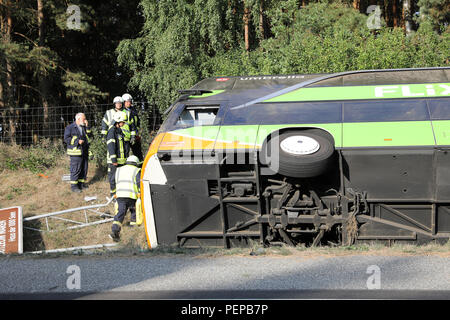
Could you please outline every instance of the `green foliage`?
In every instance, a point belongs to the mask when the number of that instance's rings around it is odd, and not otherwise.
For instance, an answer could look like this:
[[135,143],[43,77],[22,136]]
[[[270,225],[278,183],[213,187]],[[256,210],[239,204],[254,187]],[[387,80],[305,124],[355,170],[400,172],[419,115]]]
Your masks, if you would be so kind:
[[[449,48],[448,34],[438,34],[431,23],[423,21],[418,31],[411,36],[406,36],[402,29],[383,26],[380,30],[372,31],[367,27],[368,16],[352,8],[351,1],[321,1],[313,2],[299,10],[299,2],[295,0],[248,0],[244,2],[234,1],[225,2],[216,0],[200,1],[179,0],[175,2],[166,0],[158,1],[142,0],[140,4],[146,20],[139,38],[122,40],[116,51],[119,65],[130,70],[133,75],[129,84],[130,88],[140,90],[163,111],[178,97],[177,90],[190,87],[203,78],[215,76],[270,74],[325,73],[365,69],[401,68],[447,65]],[[245,51],[243,40],[243,15],[244,5],[251,10],[250,33],[252,37],[251,51]],[[269,37],[264,38],[260,23],[261,5],[271,30],[265,32]]]
[[[100,170],[102,172],[107,172],[107,151],[106,142],[103,140],[101,132],[101,126],[96,126],[92,128],[93,139],[90,140],[89,150],[92,155],[91,159]],[[100,119],[99,123],[104,115],[99,113],[98,112],[96,119]]]
[[425,21],[420,26],[411,41],[415,49],[415,57],[414,66],[443,66],[449,64],[450,53],[450,32],[445,32],[439,35],[434,29],[433,24],[429,21]]
[[[66,24],[67,18],[66,5],[55,1],[44,1],[44,20],[40,22],[43,26],[44,33],[38,33],[39,25],[33,10],[36,1],[21,1],[20,3],[7,5],[14,7],[12,17],[12,27],[10,39],[1,43],[0,53],[4,53],[4,58],[14,69],[13,78],[18,85],[14,93],[17,97],[18,104],[40,105],[42,96],[49,101],[58,101],[62,103],[61,98],[66,99],[65,103],[91,103],[105,97],[104,93],[99,90],[92,82],[92,78],[81,71],[68,71],[67,66],[72,70],[80,69],[76,66],[71,65],[72,60],[66,60],[64,51],[72,47],[77,47],[67,35],[64,40],[59,36],[67,30]],[[42,91],[40,86],[43,79],[50,85],[54,83],[54,91]],[[83,16],[87,16],[88,6],[79,5],[84,9]]]
[[296,73],[316,73],[337,72],[351,70],[419,67],[428,66],[440,66],[448,64],[446,57],[448,51],[448,36],[444,34],[440,35],[429,28],[422,27],[411,37],[406,36],[402,29],[385,27],[375,33],[370,31],[366,26],[367,16],[363,15],[344,4],[338,2],[332,3],[321,2],[312,4],[301,10],[294,9],[297,18],[292,20],[284,29],[286,33],[278,32],[279,36],[261,42],[261,52],[259,61],[261,73],[265,74]]
[[56,144],[47,139],[41,139],[37,145],[28,147],[24,147],[16,145],[1,145],[2,153],[0,157],[0,170],[18,170],[19,168],[26,169],[34,173],[43,173],[48,169],[56,165],[61,160],[64,155],[64,149],[62,144]]
[[446,36],[438,34],[429,29],[417,32],[412,38],[405,35],[402,29],[396,28],[383,28],[376,33],[370,32],[365,24],[367,17],[341,3],[333,3],[329,5],[325,3],[309,4],[309,6],[298,13],[296,19],[291,28],[296,31],[289,37],[284,37],[269,39],[261,44],[264,54],[261,67],[262,73],[318,73],[337,72],[350,70],[373,69],[402,68],[446,65],[444,55],[448,51],[448,47],[443,40]]
[[68,71],[62,76],[62,83],[66,90],[66,96],[71,99],[74,103],[79,104],[95,104],[98,98],[101,97],[106,98],[108,94],[102,92],[95,86],[91,84],[92,78],[83,72],[78,72],[76,73]]
[[[114,2],[78,0],[68,2],[52,0],[43,1],[43,19],[38,19],[37,0],[6,1],[0,9],[1,30],[0,53],[0,70],[10,69],[11,73],[1,72],[0,79],[3,89],[0,93],[0,99],[10,108],[25,106],[40,106],[48,102],[52,105],[84,105],[110,101],[108,92],[114,94],[125,91],[129,78],[117,65],[114,51],[120,40],[137,34],[142,22],[140,13],[137,9],[139,0],[119,0]],[[76,5],[79,9],[80,29],[69,28],[68,19],[79,13],[68,10],[69,5]],[[11,29],[7,28],[9,21]]]
[[194,1],[179,0],[175,1],[164,0],[160,1],[143,0],[140,4],[145,18],[144,26],[139,38],[122,41],[117,48],[118,60],[119,65],[129,69],[133,75],[129,84],[131,89],[136,89],[143,92],[149,101],[158,105],[161,110],[165,110],[178,95],[177,90],[189,88],[201,79],[202,74],[208,74],[208,71],[202,72],[202,67],[210,57],[223,53],[225,47],[229,50],[239,47],[240,32],[239,28],[243,23],[236,20],[238,15],[233,13],[238,6],[238,1],[225,2],[220,0]]
[[405,68],[412,67],[414,62],[414,48],[411,44],[410,38],[406,37],[401,29],[384,29],[376,36],[372,35],[367,37],[366,41],[360,41],[358,48],[358,54],[356,58],[356,69],[376,69],[399,68]]
[[[156,134],[156,133],[157,132],[153,131],[153,127],[154,123],[150,123],[150,120],[156,120],[150,118],[148,113],[141,110],[138,111],[138,112],[140,120],[139,136],[141,137],[141,146],[143,154],[145,155],[152,141]],[[148,130],[144,129],[147,128]]]
[[446,28],[448,31],[449,27],[448,23],[450,20],[450,2],[447,0],[420,0],[416,3],[420,8],[420,15],[418,18],[418,22],[428,21],[431,25],[434,30],[444,32]]
[[255,52],[251,52],[247,53],[240,48],[236,48],[227,52],[222,52],[204,61],[201,66],[200,71],[200,78],[204,78],[214,76],[232,76],[257,74],[260,72],[258,62],[256,59],[260,56]]

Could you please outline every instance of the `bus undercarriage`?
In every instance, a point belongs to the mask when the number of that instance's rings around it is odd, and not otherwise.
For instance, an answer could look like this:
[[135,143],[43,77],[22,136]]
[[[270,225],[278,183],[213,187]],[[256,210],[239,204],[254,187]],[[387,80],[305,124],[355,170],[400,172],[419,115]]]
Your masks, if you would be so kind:
[[[436,175],[436,168],[447,167],[448,159],[447,150],[416,150],[400,149],[396,150],[336,150],[332,165],[326,173],[314,178],[294,178],[276,174],[262,174],[268,169],[258,161],[258,152],[235,153],[232,162],[230,156],[212,152],[209,160],[194,161],[195,155],[186,164],[180,165],[180,159],[186,162],[186,156],[174,160],[165,154],[157,154],[167,178],[167,184],[151,186],[158,244],[177,244],[183,247],[215,246],[220,247],[248,246],[255,242],[266,245],[283,243],[293,246],[300,244],[311,246],[334,244],[349,245],[356,242],[373,241],[425,243],[433,240],[444,242],[450,238],[450,204],[445,201],[450,191],[450,186],[445,182],[450,180],[445,170],[439,170],[440,176]],[[241,157],[248,164],[235,164]]]

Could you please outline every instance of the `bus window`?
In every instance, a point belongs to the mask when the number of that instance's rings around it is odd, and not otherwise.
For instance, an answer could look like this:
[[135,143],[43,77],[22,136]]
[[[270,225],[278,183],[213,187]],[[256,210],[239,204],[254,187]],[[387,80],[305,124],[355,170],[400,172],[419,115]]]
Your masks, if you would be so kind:
[[369,101],[347,102],[344,103],[344,122],[378,122],[401,121],[420,121],[429,120],[429,117],[425,100],[384,100],[382,101]]
[[449,99],[431,99],[433,100],[428,100],[428,104],[430,111],[432,121],[433,120],[450,120],[450,104],[448,100]]
[[220,106],[186,106],[179,116],[175,125],[177,127],[185,127],[198,126],[213,125],[217,115]]
[[226,114],[223,125],[227,125],[246,124],[250,125],[257,124],[302,124],[325,123],[342,123],[342,103],[338,102],[323,102],[303,103],[295,102],[293,103],[265,103],[257,104],[241,109],[232,109]]

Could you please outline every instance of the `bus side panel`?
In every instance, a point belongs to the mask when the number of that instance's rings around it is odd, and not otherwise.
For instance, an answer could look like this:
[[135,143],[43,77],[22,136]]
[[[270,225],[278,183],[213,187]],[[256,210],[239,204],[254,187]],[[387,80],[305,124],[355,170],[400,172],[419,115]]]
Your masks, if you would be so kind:
[[345,187],[348,193],[349,188],[360,192],[367,191],[367,200],[369,207],[369,214],[374,220],[362,224],[358,232],[358,239],[397,239],[407,241],[421,241],[421,237],[429,240],[434,231],[436,216],[435,208],[432,204],[436,194],[435,161],[435,152],[432,148],[396,148],[374,149],[362,148],[343,151],[343,171]]
[[266,138],[273,132],[286,128],[292,128],[293,130],[297,129],[308,128],[318,128],[326,131],[332,135],[334,139],[335,143],[335,148],[340,148],[342,145],[342,123],[327,123],[325,124],[297,124],[275,125],[260,125],[257,138],[256,145],[261,146]]
[[367,191],[367,199],[382,199],[389,200],[396,199],[401,201],[409,199],[414,200],[423,199],[429,201],[434,198],[435,185],[433,160],[434,150],[431,148],[426,149],[404,148],[389,148],[381,149],[356,148],[342,150],[343,158],[343,170],[345,187],[361,191]]
[[436,150],[436,200],[441,201],[445,201],[450,203],[450,147],[438,147]]
[[214,147],[215,150],[230,150],[234,151],[234,149],[244,149],[255,150],[255,144],[258,131],[258,125],[245,125],[227,126],[221,125]]
[[436,140],[437,145],[443,145],[450,146],[450,120],[445,120],[437,121],[439,120],[434,120],[432,121],[433,129],[435,134]]
[[190,164],[163,164],[163,168],[168,180],[166,185],[151,185],[156,228],[158,235],[158,243],[165,244],[172,244],[178,241],[177,234],[193,231],[198,232],[222,232],[222,225],[219,212],[219,200],[209,197],[209,188],[208,181],[217,181],[214,165]]

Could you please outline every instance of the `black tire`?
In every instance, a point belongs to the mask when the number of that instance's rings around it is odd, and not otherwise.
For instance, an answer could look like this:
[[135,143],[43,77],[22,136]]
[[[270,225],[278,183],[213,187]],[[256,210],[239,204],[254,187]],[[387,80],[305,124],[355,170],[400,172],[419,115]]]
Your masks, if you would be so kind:
[[[276,173],[289,177],[300,178],[309,178],[318,176],[328,171],[332,166],[335,151],[334,146],[334,138],[328,133],[319,129],[308,129],[304,130],[291,130],[283,132],[279,135],[278,147],[279,162],[277,167],[273,160],[267,161],[270,157],[270,139],[266,139],[261,150],[261,154],[262,164],[269,165],[270,168],[277,168]],[[310,151],[306,154],[297,154],[288,152],[280,146],[287,138],[297,136],[301,139],[307,139],[318,144],[318,149]],[[295,140],[295,138],[290,140]]]

